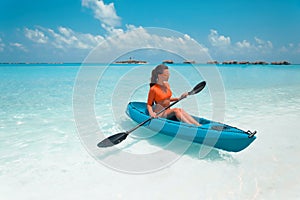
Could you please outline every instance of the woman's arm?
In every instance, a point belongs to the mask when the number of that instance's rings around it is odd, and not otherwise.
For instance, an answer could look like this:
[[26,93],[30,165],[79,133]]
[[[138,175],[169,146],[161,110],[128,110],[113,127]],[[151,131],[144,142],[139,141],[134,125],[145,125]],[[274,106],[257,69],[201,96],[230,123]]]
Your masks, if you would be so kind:
[[173,97],[175,98],[170,98],[170,100],[171,102],[176,101],[180,100],[178,99],[180,98],[177,98]]
[[151,106],[147,104],[147,108],[150,116],[155,118],[156,117],[156,113],[153,111],[152,106]]
[[151,87],[148,93],[147,105],[147,109],[149,113],[150,116],[152,117],[156,117],[156,114],[153,110],[152,106],[154,102],[155,94],[155,92]]
[[171,103],[173,101],[177,101],[187,97],[188,95],[188,93],[187,92],[183,93],[179,98],[170,98]]

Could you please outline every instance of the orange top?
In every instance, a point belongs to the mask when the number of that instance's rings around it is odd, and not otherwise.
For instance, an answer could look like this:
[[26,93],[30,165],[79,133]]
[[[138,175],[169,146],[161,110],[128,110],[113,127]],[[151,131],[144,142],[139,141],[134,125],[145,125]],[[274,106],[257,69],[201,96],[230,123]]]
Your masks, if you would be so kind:
[[149,91],[148,95],[148,99],[147,104],[151,106],[152,106],[154,102],[155,102],[155,103],[163,100],[170,99],[172,95],[172,90],[171,92],[170,87],[167,87],[167,91],[166,92],[162,90],[160,86],[157,84],[156,84],[152,86]]

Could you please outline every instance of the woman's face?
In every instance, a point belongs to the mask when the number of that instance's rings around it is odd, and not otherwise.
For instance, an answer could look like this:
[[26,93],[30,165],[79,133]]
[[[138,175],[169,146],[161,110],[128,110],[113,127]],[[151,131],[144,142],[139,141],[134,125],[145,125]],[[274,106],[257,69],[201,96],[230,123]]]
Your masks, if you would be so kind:
[[163,73],[158,75],[161,80],[164,81],[168,81],[170,74],[168,69],[164,69]]

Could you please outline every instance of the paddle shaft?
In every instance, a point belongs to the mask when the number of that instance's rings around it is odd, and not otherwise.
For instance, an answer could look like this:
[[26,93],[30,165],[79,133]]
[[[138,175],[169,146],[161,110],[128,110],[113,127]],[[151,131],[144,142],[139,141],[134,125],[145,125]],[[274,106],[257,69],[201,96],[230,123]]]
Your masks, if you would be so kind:
[[[125,132],[127,135],[134,131],[148,122],[154,118],[155,117],[150,117],[150,118],[141,123],[135,127]],[[156,115],[159,115],[160,114],[169,108],[177,103],[184,98],[180,98],[180,99],[172,103],[168,106],[158,112]]]

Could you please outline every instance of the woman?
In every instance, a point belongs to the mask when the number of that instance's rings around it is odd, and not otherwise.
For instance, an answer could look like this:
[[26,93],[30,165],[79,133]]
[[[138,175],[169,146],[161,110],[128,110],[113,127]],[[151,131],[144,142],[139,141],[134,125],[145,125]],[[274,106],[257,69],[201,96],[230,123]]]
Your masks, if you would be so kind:
[[172,94],[168,80],[170,75],[167,65],[161,64],[152,70],[152,74],[151,78],[150,89],[148,95],[147,107],[150,117],[158,117],[171,118],[174,116],[180,121],[198,126],[202,126],[196,120],[182,109],[180,108],[170,108],[163,112],[157,116],[156,113],[170,105],[170,102],[179,100],[187,97],[188,93],[183,93],[180,98],[171,98]]

